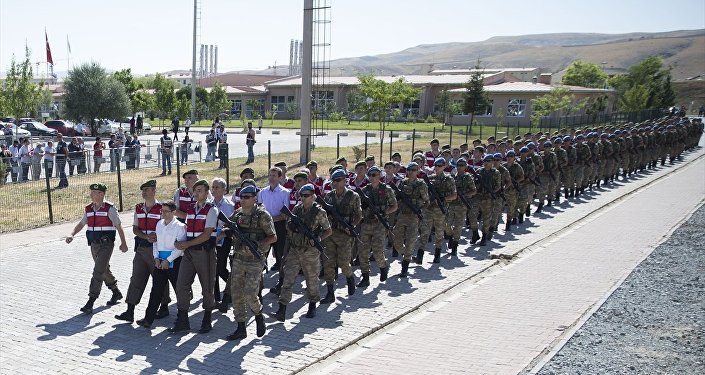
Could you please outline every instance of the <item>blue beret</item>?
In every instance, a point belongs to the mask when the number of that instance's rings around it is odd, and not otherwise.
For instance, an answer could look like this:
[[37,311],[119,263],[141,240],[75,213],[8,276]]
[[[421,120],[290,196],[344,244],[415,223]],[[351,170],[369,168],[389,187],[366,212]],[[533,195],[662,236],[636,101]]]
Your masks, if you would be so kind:
[[507,150],[506,157],[515,157],[516,155],[516,154],[513,150],[509,150],[508,152]]
[[608,137],[608,134],[606,133],[601,133],[600,136],[600,138],[604,138]]
[[466,159],[461,157],[461,158],[458,159],[456,163],[456,166],[467,165],[467,161]]
[[256,194],[257,192],[257,188],[256,186],[248,185],[240,189],[239,194],[239,196],[242,196],[244,194]]
[[486,155],[483,159],[483,162],[490,162],[494,161],[493,155],[491,154]]
[[406,167],[407,169],[414,168],[418,168],[419,166],[419,164],[413,161],[409,163],[408,163]]
[[520,153],[525,153],[529,152],[529,149],[528,148],[524,146],[525,147],[520,148],[520,152],[519,150]]
[[534,142],[530,142],[525,146],[528,147],[529,150],[534,149],[536,148],[536,144],[532,143]]
[[436,158],[434,162],[434,166],[437,166],[446,165],[446,160],[444,158],[438,157],[440,158]]
[[552,147],[552,143],[551,141],[547,141],[545,142],[544,142],[543,146],[546,147]]
[[367,174],[368,176],[373,173],[381,173],[381,169],[377,166],[373,166],[368,169]]
[[622,132],[621,130],[617,130],[613,133],[616,135],[620,135]]
[[580,134],[575,137],[576,141],[579,140],[583,140],[585,139],[584,135]]
[[502,160],[503,158],[502,154],[500,153],[497,153],[493,154],[493,159],[496,160]]
[[614,139],[615,138],[615,134],[611,134],[607,137],[610,139]]
[[347,177],[347,173],[344,170],[340,169],[336,169],[330,176],[332,180],[338,178],[343,177],[343,178]]
[[572,141],[572,137],[570,136],[566,136],[563,138],[563,142],[570,142]]
[[553,141],[554,144],[562,144],[563,142],[562,138],[560,137],[556,137]]
[[308,183],[304,185],[298,190],[299,195],[307,191],[314,192],[315,192],[315,188],[313,184]]

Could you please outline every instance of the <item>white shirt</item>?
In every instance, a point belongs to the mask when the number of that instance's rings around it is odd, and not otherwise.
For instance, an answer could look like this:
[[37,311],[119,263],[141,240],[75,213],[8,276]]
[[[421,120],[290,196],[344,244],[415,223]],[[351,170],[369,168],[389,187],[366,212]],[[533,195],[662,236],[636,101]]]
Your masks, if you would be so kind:
[[32,157],[33,161],[38,163],[39,162],[43,159],[43,151],[42,147],[38,146],[36,146],[32,151]]
[[159,258],[159,251],[171,251],[171,255],[166,259],[171,263],[177,258],[183,255],[183,251],[176,249],[174,245],[175,241],[186,241],[186,225],[173,218],[172,218],[171,222],[165,225],[164,219],[159,220],[156,226],[157,241],[153,245],[153,258]]
[[257,200],[263,204],[267,212],[273,217],[281,214],[280,211],[283,206],[289,207],[289,197],[290,191],[278,184],[273,190],[268,186],[260,191]]
[[43,160],[46,161],[52,161],[53,159],[53,157],[56,151],[54,147],[49,146],[45,146],[43,150],[44,152]]
[[28,164],[30,164],[31,160],[30,159],[30,150],[28,146],[26,145],[22,145],[22,146],[19,150],[19,155],[21,163]]

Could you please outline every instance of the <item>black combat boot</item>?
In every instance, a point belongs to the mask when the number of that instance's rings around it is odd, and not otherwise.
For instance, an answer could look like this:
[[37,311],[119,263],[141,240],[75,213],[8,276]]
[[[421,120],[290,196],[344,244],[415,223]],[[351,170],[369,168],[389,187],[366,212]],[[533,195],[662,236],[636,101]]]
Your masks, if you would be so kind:
[[543,200],[540,200],[539,204],[538,205],[536,211],[535,209],[535,213],[540,213],[542,211],[543,205]]
[[560,190],[559,192],[558,190],[555,194],[555,199],[553,199],[557,202],[555,203],[559,203],[561,196]]
[[257,337],[261,337],[265,335],[266,329],[264,318],[261,312],[260,313],[255,315],[256,329],[256,333]]
[[199,333],[204,334],[210,332],[212,329],[212,325],[211,321],[212,315],[212,311],[210,310],[205,310],[204,312],[204,316],[203,316],[201,328],[200,327]]
[[134,320],[134,311],[135,305],[133,304],[129,304],[128,302],[127,310],[123,313],[115,316],[116,319],[129,322],[132,323]]
[[405,260],[403,260],[402,263],[402,269],[400,275],[400,277],[407,277],[408,275],[409,261]]
[[517,217],[516,217],[512,218],[512,219],[510,223],[512,225],[517,225],[518,219],[517,221]]
[[531,204],[527,205],[525,212],[525,216],[530,217],[531,213],[530,205]]
[[169,310],[168,305],[162,304],[159,309],[155,315],[155,319],[161,319],[166,317],[169,316]]
[[483,231],[482,234],[482,238],[480,242],[480,246],[485,246],[487,241],[488,234],[487,233]]
[[387,266],[388,267],[380,268],[380,282],[382,282],[386,281],[388,277],[388,273],[389,267]]
[[472,237],[470,242],[471,244],[475,244],[480,238],[479,231],[478,229],[474,229],[473,232]]
[[178,310],[177,315],[177,319],[173,327],[169,329],[169,333],[179,333],[186,332],[190,331],[190,325],[188,316],[187,311],[183,310]]
[[347,286],[348,290],[348,294],[349,296],[354,294],[356,289],[354,276],[349,276],[351,277],[346,278]]
[[571,198],[574,198],[575,196],[575,190],[574,188],[570,188],[569,191],[569,196],[567,197]]
[[593,190],[593,184],[592,182],[588,184],[588,190],[591,191]]
[[455,241],[451,238],[448,242],[448,249],[451,250],[451,255],[457,255],[457,253],[455,254],[453,254],[453,246]]
[[283,279],[284,279],[283,275],[280,270],[278,282],[275,286],[270,289],[270,293],[274,294],[278,296],[281,292],[281,288],[283,284]]
[[123,297],[123,296],[118,288],[114,288],[113,290],[112,288],[112,294],[111,298],[107,303],[108,306],[112,306],[118,304],[119,302]]
[[316,315],[316,303],[314,302],[309,302],[308,309],[308,310],[305,316],[307,318],[314,318]]
[[494,232],[494,228],[490,228],[490,230],[487,235],[487,240],[491,240],[493,236]]
[[441,249],[442,248],[435,248],[434,259],[433,258],[433,263],[440,263]]
[[423,245],[417,250],[417,254],[416,257],[413,257],[414,262],[417,264],[422,264],[424,254]]
[[331,303],[335,300],[334,291],[334,284],[328,284],[330,285],[326,285],[327,289],[327,293],[325,297],[320,301],[322,304],[326,304]]
[[362,273],[361,281],[357,284],[357,288],[365,288],[369,286],[370,285],[369,278],[369,273]]
[[235,332],[231,334],[226,337],[226,340],[230,341],[243,339],[247,337],[246,328],[246,323],[244,322],[237,322],[237,328]]
[[524,221],[524,216],[525,215],[521,214],[519,215],[518,224],[522,224]]
[[392,257],[394,258],[398,257],[399,254],[396,248],[394,247],[392,247]]
[[570,194],[570,190],[568,188],[564,188],[564,191],[565,199],[567,199],[571,197]]
[[273,316],[275,319],[281,322],[284,322],[286,319],[286,305],[279,303],[279,305],[278,309],[274,315]]
[[511,226],[510,222],[507,222],[504,229],[506,231],[504,232],[509,232],[511,230]]
[[552,206],[552,200],[550,199],[548,199],[546,205],[548,207]]
[[601,186],[601,181],[602,180],[598,179],[596,181],[596,188],[598,188],[598,190]]
[[[228,290],[228,293],[224,294],[221,302],[218,307],[219,311],[222,313],[227,313],[229,307],[230,302],[231,304],[232,298],[230,294]],[[260,297],[261,295],[261,289],[260,291]]]
[[80,307],[80,311],[86,314],[92,314],[93,310],[93,306],[96,299],[95,297],[90,297],[86,304],[81,308]]
[[457,256],[457,251],[458,245],[459,245],[457,241],[453,240],[452,246],[451,249],[451,256]]

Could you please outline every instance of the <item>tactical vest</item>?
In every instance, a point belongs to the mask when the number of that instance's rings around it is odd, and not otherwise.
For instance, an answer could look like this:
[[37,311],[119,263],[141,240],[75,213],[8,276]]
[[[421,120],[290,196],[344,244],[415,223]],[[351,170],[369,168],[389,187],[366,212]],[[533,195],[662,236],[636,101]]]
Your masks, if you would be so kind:
[[[380,182],[377,188],[375,189],[370,185],[365,186],[362,190],[369,198],[373,206],[383,213],[386,211],[387,199],[387,189],[386,191],[387,185],[381,182]],[[371,220],[377,221],[377,219],[370,209],[366,209],[368,210],[364,210],[364,217],[367,222]]]
[[[292,211],[294,215],[300,218],[302,222],[308,226],[310,230],[314,235],[318,235],[320,231],[319,225],[313,228],[311,224],[315,222],[316,217],[320,211],[325,212],[318,204],[314,202],[311,208],[306,212],[304,212],[303,203],[297,204]],[[303,233],[291,232],[290,239],[291,245],[297,247],[310,247],[309,240]]]
[[187,212],[187,208],[188,209],[192,207],[195,207],[196,202],[193,200],[192,195],[184,185],[178,191],[178,196],[179,200],[177,203],[178,208],[180,211]]
[[[399,186],[399,190],[405,193],[409,196],[411,201],[415,206],[419,208],[423,208],[426,204],[421,194],[421,186],[425,184],[424,180],[416,179],[413,184],[407,179],[403,179]],[[400,204],[399,209],[400,213],[407,214],[415,214],[404,204]]]
[[[349,223],[352,223],[354,211],[354,207],[352,206],[353,196],[354,192],[350,189],[346,189],[339,201],[335,191],[333,191],[325,196],[324,200],[329,204],[335,207],[340,216]],[[337,229],[339,228],[339,223],[334,218],[331,220],[331,224],[332,228]]]
[[[205,230],[206,220],[208,212],[215,206],[207,201],[203,207],[196,211],[195,203],[187,208],[186,215],[186,234],[187,240],[191,240],[201,235]],[[210,238],[206,243],[202,244],[211,247],[215,246],[216,231],[213,230]]]
[[[264,214],[265,210],[262,206],[254,206],[251,214],[245,214],[241,208],[236,210],[230,219],[235,223],[236,223],[241,233],[245,234],[248,238],[256,243],[261,240],[267,237],[266,233],[260,223],[261,218]],[[239,247],[234,251],[239,251],[239,256],[251,256],[254,260],[254,256],[250,251],[242,242]],[[263,249],[258,247],[260,251],[266,251],[267,249]]]
[[111,219],[109,218],[108,213],[111,207],[113,207],[112,203],[106,201],[97,211],[92,203],[86,206],[85,207],[85,212],[87,219],[87,230],[86,235],[89,245],[93,242],[107,237],[111,241],[115,241],[116,229]]
[[[456,190],[458,195],[465,195],[476,190],[474,183],[473,178],[470,174],[466,172],[461,175],[457,174],[453,177],[455,182]],[[462,200],[459,198],[449,202],[449,204],[454,205],[463,205]]]

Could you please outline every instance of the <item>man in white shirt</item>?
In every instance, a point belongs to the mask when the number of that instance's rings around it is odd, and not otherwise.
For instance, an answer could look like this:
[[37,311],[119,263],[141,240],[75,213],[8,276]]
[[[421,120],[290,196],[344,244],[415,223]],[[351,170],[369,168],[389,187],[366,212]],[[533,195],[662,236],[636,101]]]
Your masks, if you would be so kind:
[[161,211],[162,219],[157,223],[156,230],[157,241],[153,244],[154,270],[152,274],[152,288],[150,293],[149,302],[145,314],[145,318],[137,321],[137,324],[146,328],[150,328],[155,318],[168,282],[170,282],[175,290],[183,251],[175,248],[174,243],[178,241],[184,241],[186,238],[186,225],[175,219],[176,204],[172,201],[163,202]]
[[46,175],[50,177],[52,176],[54,155],[56,154],[56,150],[53,146],[53,141],[48,141],[46,146],[43,149],[43,155],[41,164],[43,168],[46,168]]
[[[231,299],[228,282],[229,280],[229,272],[227,268],[232,242],[232,236],[226,236],[223,232],[224,223],[218,219],[216,230],[216,256],[217,260],[216,267],[216,274],[214,286],[214,295],[216,303],[221,302],[221,295],[219,285],[219,277],[225,282],[225,289],[223,292],[222,302],[219,307],[221,312],[226,313]],[[225,180],[219,177],[212,180],[211,186],[213,197],[213,203],[220,213],[221,211],[227,218],[231,217],[235,210],[235,204],[228,198],[224,196],[227,184]]]
[[31,159],[30,154],[31,148],[29,143],[29,139],[24,139],[18,153],[19,159],[21,166],[21,170],[22,172],[20,181],[25,181],[29,180],[29,171],[31,164]]
[[38,180],[40,177],[42,166],[42,161],[44,153],[43,148],[43,143],[37,143],[31,153],[32,177],[33,180]]
[[14,140],[12,145],[8,148],[11,154],[10,162],[11,168],[11,178],[12,182],[18,182],[18,175],[20,174],[19,157],[19,153],[21,146],[18,140]]
[[284,248],[286,240],[286,216],[280,213],[281,208],[289,205],[289,199],[290,191],[280,185],[280,180],[283,174],[279,167],[272,167],[269,172],[268,178],[269,182],[269,186],[263,189],[259,192],[258,199],[264,206],[267,212],[271,215],[274,222],[275,230],[277,237],[277,241],[273,244],[274,250],[274,255],[276,263],[271,267],[271,270],[279,270],[282,264],[282,260],[284,253]]

